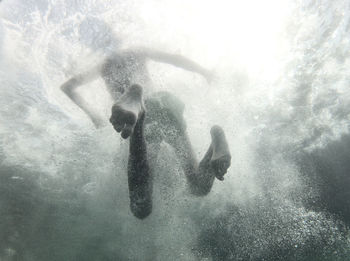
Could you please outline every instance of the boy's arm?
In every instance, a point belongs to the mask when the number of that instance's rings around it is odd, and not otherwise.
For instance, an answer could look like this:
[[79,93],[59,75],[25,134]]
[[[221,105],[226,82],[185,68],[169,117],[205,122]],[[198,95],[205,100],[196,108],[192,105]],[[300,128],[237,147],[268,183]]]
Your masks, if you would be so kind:
[[94,80],[99,77],[101,73],[102,65],[99,65],[84,73],[75,76],[71,78],[60,86],[61,90],[78,106],[87,114],[94,124],[97,129],[103,125],[103,121],[100,117],[79,94],[76,89],[80,86],[84,84],[88,83]]
[[211,81],[213,76],[211,72],[193,61],[183,56],[179,55],[170,54],[154,50],[144,48],[140,50],[142,51],[141,52],[145,57],[158,62],[167,63],[186,70],[197,73],[201,75],[209,82]]

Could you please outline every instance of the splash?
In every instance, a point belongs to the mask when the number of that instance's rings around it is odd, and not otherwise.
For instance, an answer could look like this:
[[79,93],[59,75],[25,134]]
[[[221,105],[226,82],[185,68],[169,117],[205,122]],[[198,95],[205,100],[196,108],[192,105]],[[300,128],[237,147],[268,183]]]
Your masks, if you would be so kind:
[[[188,1],[152,0],[147,2],[114,0],[102,1],[3,0],[0,4],[0,122],[0,168],[1,220],[0,260],[313,260],[346,260],[349,253],[348,216],[343,208],[348,202],[344,184],[350,184],[344,173],[348,173],[347,145],[350,95],[348,90],[350,5],[346,0],[327,1],[257,1]],[[155,172],[154,213],[144,221],[136,220],[129,211],[126,171],[127,143],[120,140],[110,126],[96,131],[86,116],[61,93],[59,86],[71,76],[96,64],[119,44],[123,48],[140,45],[186,56],[215,71],[218,78],[210,85],[197,76],[166,65],[151,63],[149,69],[155,90],[167,90],[179,97],[186,105],[185,115],[191,140],[199,157],[203,155],[210,141],[209,127],[216,123],[225,129],[233,158],[231,167],[224,182],[216,182],[210,195],[204,198],[193,198],[187,192],[184,176],[170,147],[163,143]],[[108,119],[112,103],[101,79],[80,88],[82,95]],[[344,200],[335,207],[328,194]],[[345,189],[335,194],[339,186]]]

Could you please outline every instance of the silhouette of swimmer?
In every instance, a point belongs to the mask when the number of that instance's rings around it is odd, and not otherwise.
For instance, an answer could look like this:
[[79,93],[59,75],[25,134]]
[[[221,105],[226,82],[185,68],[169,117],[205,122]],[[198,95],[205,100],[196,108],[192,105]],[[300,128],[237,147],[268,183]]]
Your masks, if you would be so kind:
[[104,124],[101,119],[85,102],[76,90],[77,87],[93,80],[101,75],[115,103],[112,108],[112,114],[110,118],[110,122],[123,139],[129,138],[128,181],[131,211],[138,218],[142,219],[148,216],[152,210],[152,169],[149,164],[156,159],[162,140],[173,147],[182,167],[188,182],[191,193],[198,196],[204,196],[210,192],[215,178],[222,180],[230,165],[231,157],[224,132],[220,126],[213,126],[210,131],[211,137],[211,143],[203,159],[198,164],[186,131],[186,125],[183,118],[184,104],[169,92],[158,92],[144,96],[144,90],[142,86],[147,86],[148,78],[146,63],[151,60],[169,64],[197,73],[210,80],[211,76],[210,72],[192,61],[182,56],[165,53],[145,48],[125,49],[117,48],[105,58],[103,62],[85,73],[74,76],[61,86],[61,90],[88,115],[97,128]]

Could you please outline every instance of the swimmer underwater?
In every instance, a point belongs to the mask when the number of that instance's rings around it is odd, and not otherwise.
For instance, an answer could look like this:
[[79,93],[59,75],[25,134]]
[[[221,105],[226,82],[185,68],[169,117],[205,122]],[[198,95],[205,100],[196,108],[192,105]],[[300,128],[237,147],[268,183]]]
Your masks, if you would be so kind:
[[146,48],[121,49],[116,47],[102,62],[86,72],[74,76],[61,85],[61,90],[78,106],[85,112],[97,128],[101,127],[104,121],[86,102],[79,94],[77,87],[90,82],[101,76],[114,103],[111,114],[110,122],[123,139],[129,139],[129,154],[127,171],[131,212],[139,219],[147,217],[152,211],[152,192],[153,188],[152,169],[152,164],[155,160],[159,151],[161,142],[165,142],[172,146],[184,172],[191,194],[198,196],[203,196],[209,193],[213,185],[215,178],[222,181],[230,165],[231,156],[223,129],[218,126],[213,126],[210,131],[211,137],[211,143],[202,160],[198,163],[186,131],[186,125],[183,117],[184,105],[178,98],[167,92],[161,92],[149,93],[147,87],[151,83],[147,70],[147,62],[152,61],[169,64],[201,75],[209,82],[213,75],[207,70],[194,62],[182,56],[162,52]]

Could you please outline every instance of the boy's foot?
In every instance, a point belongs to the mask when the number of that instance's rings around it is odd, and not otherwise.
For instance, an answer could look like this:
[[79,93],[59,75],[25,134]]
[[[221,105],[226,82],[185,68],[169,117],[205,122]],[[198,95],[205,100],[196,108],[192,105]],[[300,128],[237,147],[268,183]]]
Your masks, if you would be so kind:
[[110,122],[111,122],[114,128],[118,133],[121,132],[121,136],[125,139],[129,137],[133,133],[135,125],[139,118],[143,113],[145,111],[143,101],[143,91],[141,86],[134,84],[123,94],[118,102],[113,105],[112,110],[112,114],[110,118]]
[[213,150],[212,155],[210,162],[210,164],[215,174],[215,177],[220,180],[224,180],[224,177],[223,177],[226,173],[228,168],[229,168],[231,161],[231,155],[229,151],[228,144],[226,140],[225,134],[222,128],[216,125],[211,128],[210,134],[211,132],[212,141],[211,146]]

